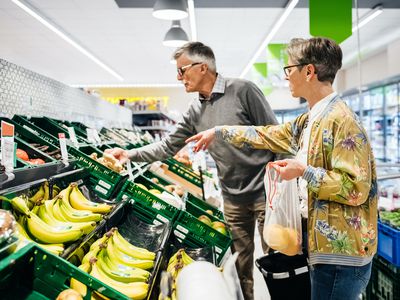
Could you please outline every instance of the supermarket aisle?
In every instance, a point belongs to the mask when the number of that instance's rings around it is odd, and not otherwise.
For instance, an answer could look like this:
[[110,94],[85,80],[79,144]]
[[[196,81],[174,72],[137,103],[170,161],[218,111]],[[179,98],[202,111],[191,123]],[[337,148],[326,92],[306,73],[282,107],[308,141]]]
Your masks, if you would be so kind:
[[[254,267],[254,300],[270,300],[270,298],[266,284],[263,277],[261,273],[255,265]],[[258,230],[256,230],[255,235],[255,250],[254,259],[256,259],[263,255],[263,252],[261,246],[261,238],[258,232]]]

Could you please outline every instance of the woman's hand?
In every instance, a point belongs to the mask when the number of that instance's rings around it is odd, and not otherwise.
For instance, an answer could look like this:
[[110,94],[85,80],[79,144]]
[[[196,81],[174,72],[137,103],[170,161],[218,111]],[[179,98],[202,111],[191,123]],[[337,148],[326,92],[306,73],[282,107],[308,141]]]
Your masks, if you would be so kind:
[[211,129],[206,130],[199,133],[189,138],[185,141],[187,143],[195,141],[196,143],[193,149],[194,152],[197,152],[201,150],[206,150],[210,144],[215,138],[215,128],[211,128]]
[[306,166],[302,163],[297,160],[293,159],[286,159],[284,160],[275,161],[270,165],[274,168],[279,172],[280,176],[283,180],[289,180],[300,177],[302,176],[306,168]]
[[121,164],[123,164],[127,162],[129,160],[128,151],[120,148],[114,148],[110,149],[106,149],[104,152],[112,155],[117,159],[118,159]]

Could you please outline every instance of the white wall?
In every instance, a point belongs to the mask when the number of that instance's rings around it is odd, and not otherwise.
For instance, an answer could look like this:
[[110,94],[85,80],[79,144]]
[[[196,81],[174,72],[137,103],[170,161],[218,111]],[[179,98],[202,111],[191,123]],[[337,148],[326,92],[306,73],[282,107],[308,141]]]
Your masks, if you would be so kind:
[[[384,80],[390,77],[395,76],[400,74],[400,59],[399,55],[400,51],[400,38],[386,46],[378,52],[368,56],[361,60],[361,86],[363,86],[375,82]],[[353,63],[339,72],[337,78],[337,89],[340,93],[350,89],[359,87],[359,72],[357,63]]]

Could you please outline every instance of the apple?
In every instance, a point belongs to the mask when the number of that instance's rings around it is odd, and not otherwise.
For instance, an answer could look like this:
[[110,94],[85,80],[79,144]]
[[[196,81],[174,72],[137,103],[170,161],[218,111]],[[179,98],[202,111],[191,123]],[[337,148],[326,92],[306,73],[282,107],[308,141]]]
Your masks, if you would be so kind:
[[211,210],[206,210],[206,214],[207,213],[211,215],[213,215],[213,211]]
[[205,215],[202,215],[198,217],[198,220],[202,222],[211,227],[212,227],[212,222],[209,217]]
[[216,221],[212,223],[212,228],[221,233],[225,235],[228,235],[227,228],[226,230],[226,225],[223,223],[219,221]]

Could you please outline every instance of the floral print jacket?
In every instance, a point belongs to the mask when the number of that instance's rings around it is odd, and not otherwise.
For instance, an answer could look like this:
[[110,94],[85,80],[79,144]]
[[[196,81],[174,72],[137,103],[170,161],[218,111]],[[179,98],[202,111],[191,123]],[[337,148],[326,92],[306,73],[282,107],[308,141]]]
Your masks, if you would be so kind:
[[[369,263],[376,252],[377,244],[377,185],[375,161],[366,132],[355,115],[343,100],[337,97],[331,100],[321,117],[312,124],[308,156],[308,165],[302,177],[308,182],[308,248],[311,265],[316,263],[360,266]],[[277,153],[286,153],[295,155],[299,149],[299,143],[303,130],[308,122],[308,113],[306,113],[285,124],[269,126],[220,126],[216,128],[216,137],[224,140],[238,147],[249,147],[259,149],[267,149]]]

